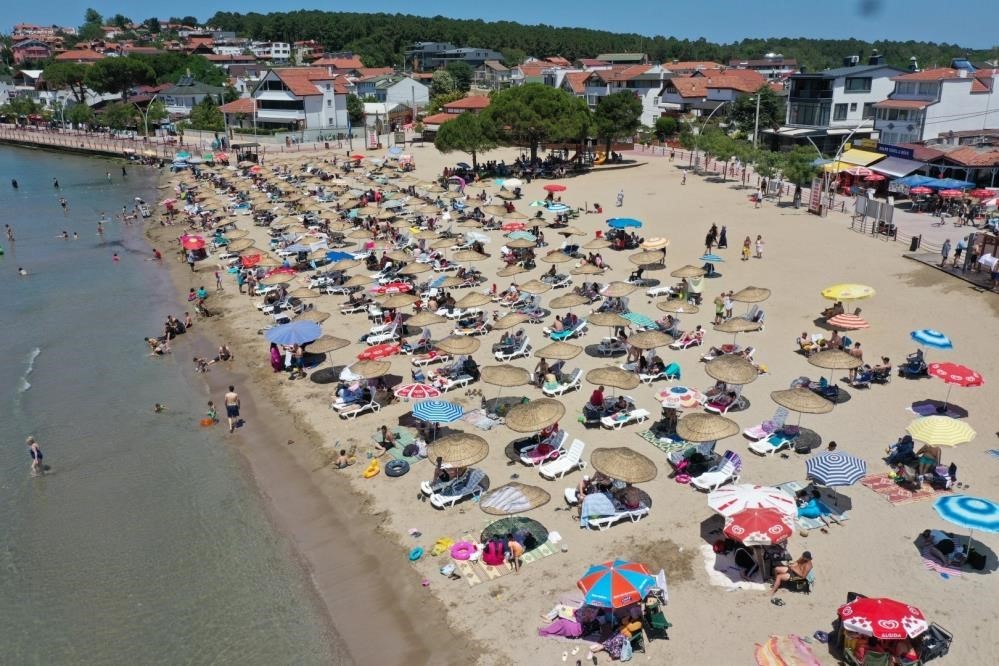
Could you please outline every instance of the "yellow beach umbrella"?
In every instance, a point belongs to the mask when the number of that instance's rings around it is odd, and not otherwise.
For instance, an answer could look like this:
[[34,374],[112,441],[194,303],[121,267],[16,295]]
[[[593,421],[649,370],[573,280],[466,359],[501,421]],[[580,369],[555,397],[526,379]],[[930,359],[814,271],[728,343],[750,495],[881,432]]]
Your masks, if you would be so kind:
[[906,428],[907,432],[915,439],[930,445],[939,446],[952,446],[969,442],[975,438],[976,432],[966,423],[957,419],[941,415],[932,415],[914,420]]
[[847,283],[842,283],[833,285],[822,290],[821,294],[825,299],[837,301],[838,300],[854,300],[868,298],[874,296],[876,292],[872,287],[866,285]]

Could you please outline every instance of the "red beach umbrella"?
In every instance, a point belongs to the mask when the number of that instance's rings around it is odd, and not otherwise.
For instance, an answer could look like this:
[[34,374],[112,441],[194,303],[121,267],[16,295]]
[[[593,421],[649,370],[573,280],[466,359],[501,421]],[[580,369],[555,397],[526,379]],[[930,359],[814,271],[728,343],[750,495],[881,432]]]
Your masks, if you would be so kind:
[[413,288],[409,283],[401,282],[393,282],[387,284],[378,286],[371,289],[371,293],[382,295],[387,294],[398,294],[411,292]]
[[418,383],[406,384],[399,387],[394,391],[394,395],[399,398],[415,400],[419,400],[437,398],[442,395],[441,391],[435,387],[430,385]]
[[863,597],[841,606],[837,611],[845,629],[864,635],[885,640],[898,640],[917,637],[928,629],[929,625],[921,610],[913,606],[887,598],[871,598]]
[[366,156],[362,154],[355,154],[350,156],[350,159],[355,160],[361,160],[365,159]]
[[909,195],[923,195],[932,194],[933,190],[930,188],[922,186],[917,186],[909,189]]
[[279,267],[271,270],[266,273],[264,277],[269,277],[273,275],[287,275],[292,276],[296,275],[295,269],[287,267]]
[[929,365],[929,374],[939,378],[949,384],[965,387],[973,387],[982,385],[984,381],[981,375],[977,372],[965,366],[955,363],[948,362],[944,363],[933,363]]
[[205,248],[205,240],[200,236],[185,236],[181,238],[181,244],[184,249],[193,250],[199,250]]
[[967,192],[968,195],[975,198],[984,199],[992,198],[994,196],[999,192],[985,188],[977,188],[971,190]]
[[518,231],[526,229],[526,224],[521,221],[509,221],[503,223],[500,230],[507,232]]
[[357,358],[360,360],[378,360],[392,356],[400,352],[401,346],[396,343],[385,343],[372,346],[359,353]]
[[242,266],[248,268],[256,266],[262,259],[262,255],[258,254],[253,255],[240,257],[240,261]]
[[874,173],[865,167],[860,166],[856,166],[846,170],[845,171],[847,174],[858,177],[867,177]]
[[558,184],[549,184],[545,185],[543,189],[549,192],[561,192],[567,190],[566,186]]
[[963,196],[964,192],[960,190],[952,189],[946,189],[938,191],[938,196],[945,199],[950,198],[955,198]]
[[764,508],[750,508],[733,515],[728,519],[724,528],[724,534],[737,541],[749,546],[762,545],[774,545],[790,537],[793,533],[794,529],[790,518],[776,509]]
[[886,180],[886,176],[876,173],[872,173],[864,178],[864,180],[868,182],[878,182]]

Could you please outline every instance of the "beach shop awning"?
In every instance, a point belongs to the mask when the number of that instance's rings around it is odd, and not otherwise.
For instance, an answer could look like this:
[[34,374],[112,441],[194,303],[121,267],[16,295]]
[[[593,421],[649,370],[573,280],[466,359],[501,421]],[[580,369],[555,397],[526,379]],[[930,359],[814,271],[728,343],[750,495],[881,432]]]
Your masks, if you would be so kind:
[[922,163],[917,161],[894,157],[889,157],[870,167],[872,171],[880,173],[890,177],[899,178],[907,176],[913,173],[922,167]]
[[840,161],[856,166],[868,166],[884,158],[886,155],[877,152],[858,149],[850,149],[843,152],[840,156]]

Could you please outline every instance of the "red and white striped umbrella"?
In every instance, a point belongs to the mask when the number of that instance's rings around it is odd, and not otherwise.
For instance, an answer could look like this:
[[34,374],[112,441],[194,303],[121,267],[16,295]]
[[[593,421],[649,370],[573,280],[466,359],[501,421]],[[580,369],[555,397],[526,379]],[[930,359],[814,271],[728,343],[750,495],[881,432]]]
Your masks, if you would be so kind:
[[377,360],[393,356],[401,351],[401,346],[396,343],[385,343],[369,347],[357,355],[359,360]]
[[945,189],[937,192],[938,196],[945,199],[952,198],[957,198],[963,196],[964,192],[960,190],[954,189]]
[[835,316],[828,320],[827,324],[831,327],[843,330],[856,330],[869,328],[870,324],[860,316],[850,313],[844,313]]
[[399,398],[414,400],[419,400],[437,398],[442,395],[441,391],[433,386],[420,383],[404,384],[394,391],[394,395]]
[[371,293],[382,295],[405,293],[409,293],[414,288],[409,283],[401,282],[394,282],[375,287],[370,290]]

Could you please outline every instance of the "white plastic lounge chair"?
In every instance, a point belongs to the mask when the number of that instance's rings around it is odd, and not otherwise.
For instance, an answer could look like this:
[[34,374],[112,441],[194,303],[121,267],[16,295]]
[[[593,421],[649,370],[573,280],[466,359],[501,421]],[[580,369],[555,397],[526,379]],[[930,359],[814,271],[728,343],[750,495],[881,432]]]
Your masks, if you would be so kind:
[[446,378],[444,384],[439,388],[444,394],[456,388],[465,388],[472,380],[472,376],[465,374],[454,377],[450,377]]
[[525,336],[515,348],[505,351],[499,350],[494,353],[494,356],[497,361],[505,362],[520,357],[526,357],[529,355],[531,348],[529,337]]
[[559,274],[549,283],[553,289],[559,289],[566,288],[572,286],[572,280],[570,276],[563,274]]
[[646,290],[646,295],[653,298],[664,296],[670,296],[672,293],[672,287],[665,285],[661,285],[653,287]]
[[602,517],[591,517],[587,519],[587,524],[591,527],[595,527],[602,532],[618,522],[627,518],[633,522],[637,522],[642,518],[648,515],[650,511],[649,507],[643,505],[638,508],[631,510],[622,508],[613,515]]
[[425,496],[429,496],[453,485],[459,483],[464,484],[471,472],[475,471],[474,468],[468,468],[459,476],[453,479],[439,480],[433,483],[427,480],[422,481],[420,487],[421,491]]
[[667,461],[674,469],[684,462],[692,449],[706,459],[713,460],[715,456],[714,450],[716,443],[715,441],[697,443],[683,450],[670,452],[667,456]]
[[425,354],[412,359],[412,365],[418,367],[424,367],[432,364],[448,362],[453,358],[449,355],[436,350],[432,350]]
[[745,428],[742,434],[750,440],[757,441],[765,438],[782,428],[785,423],[789,413],[787,409],[783,407],[778,407],[771,419],[757,425]]
[[597,354],[608,356],[627,352],[627,345],[616,338],[610,337],[604,337],[598,345],[595,350]]
[[[537,466],[556,459],[566,453],[565,446],[568,440],[568,434],[565,430],[560,430],[545,442],[526,447],[520,451],[520,459],[522,463],[528,466]],[[549,453],[543,456],[538,453],[538,449],[543,444],[551,447]]]
[[367,309],[368,305],[366,303],[350,304],[348,301],[340,306],[340,311],[343,315],[363,312]]
[[471,497],[478,497],[482,492],[482,482],[485,477],[485,473],[481,470],[477,469],[470,473],[464,483],[451,485],[430,496],[430,502],[434,507],[442,509],[449,507],[464,499]]
[[479,308],[470,308],[466,309],[456,308],[453,311],[446,308],[439,308],[436,313],[437,315],[445,317],[449,319],[456,320],[462,319],[468,317],[476,316],[483,311]]
[[786,448],[791,448],[793,442],[793,438],[787,436],[782,433],[776,432],[767,437],[754,442],[750,442],[748,446],[752,452],[765,456],[772,455]]
[[685,336],[678,339],[668,346],[672,349],[679,350],[701,345],[703,342],[704,332],[703,330],[691,334],[689,338]]
[[580,388],[582,373],[581,369],[575,368],[570,375],[566,382],[560,384],[556,387],[542,386],[542,392],[546,395],[552,397],[563,395],[569,391]]
[[550,480],[563,478],[566,474],[578,469],[583,469],[586,464],[581,458],[586,445],[582,440],[574,439],[567,452],[555,460],[544,463],[538,467],[539,474],[543,477]]
[[601,422],[602,426],[609,429],[618,430],[627,425],[643,422],[649,418],[650,414],[648,411],[642,408],[636,408],[619,414],[605,416],[601,418]]
[[[639,378],[641,382],[647,385],[651,385],[655,381],[668,377],[664,369],[656,373],[639,373]],[[630,372],[634,372],[636,364],[637,363],[633,362],[619,365],[620,369]]]
[[490,329],[488,322],[483,321],[481,322],[477,322],[474,326],[467,328],[461,328],[457,327],[453,329],[452,334],[459,336],[476,336],[488,333]]
[[348,405],[341,409],[337,409],[339,416],[343,419],[348,419],[352,420],[365,413],[380,411],[381,405],[376,401],[372,399],[371,401],[363,404],[357,403]]
[[742,464],[741,457],[731,451],[726,451],[721,462],[699,476],[691,479],[691,485],[699,490],[711,491],[715,490],[722,485],[729,482],[737,482],[741,474]]
[[584,334],[588,325],[586,319],[580,319],[573,328],[557,332],[551,330],[547,328],[543,329],[543,331],[552,341],[563,341],[578,337]]
[[365,341],[367,345],[373,345],[380,344],[397,340],[399,337],[396,325],[389,325],[388,328],[376,327],[376,329],[381,329],[380,332],[376,332],[368,335]]

